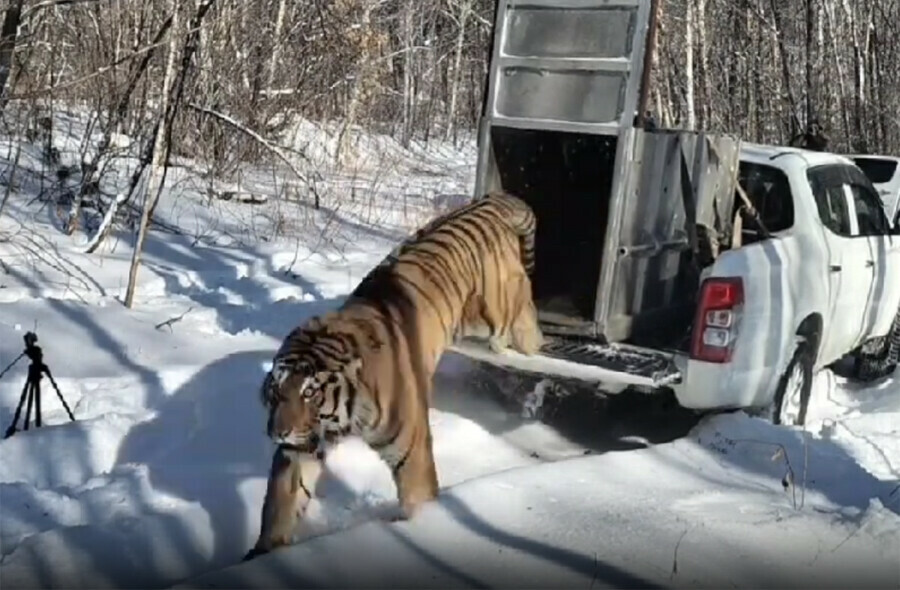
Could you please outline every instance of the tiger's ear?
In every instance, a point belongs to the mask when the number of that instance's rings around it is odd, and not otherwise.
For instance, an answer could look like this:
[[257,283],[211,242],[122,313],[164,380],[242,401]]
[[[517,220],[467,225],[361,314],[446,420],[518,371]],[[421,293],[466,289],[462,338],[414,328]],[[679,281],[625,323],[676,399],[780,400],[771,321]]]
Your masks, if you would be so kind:
[[298,376],[302,378],[310,376],[314,373],[314,368],[308,361],[301,361],[295,365],[284,364],[278,363],[274,364],[271,370],[271,376],[275,384],[279,387],[283,387],[287,380],[293,376]]
[[281,387],[285,382],[291,373],[290,369],[286,366],[277,364],[272,367],[269,376],[276,386]]
[[259,394],[262,400],[263,405],[268,405],[273,398],[272,391],[276,382],[272,372],[268,371],[265,375],[259,389]]

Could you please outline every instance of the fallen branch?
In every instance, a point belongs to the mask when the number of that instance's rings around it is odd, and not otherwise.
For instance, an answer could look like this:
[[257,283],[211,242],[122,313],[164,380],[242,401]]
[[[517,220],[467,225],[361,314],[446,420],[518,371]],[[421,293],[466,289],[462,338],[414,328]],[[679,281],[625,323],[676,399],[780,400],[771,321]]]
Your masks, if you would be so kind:
[[268,201],[267,195],[257,194],[247,191],[213,191],[212,196],[220,200],[229,201],[234,200],[241,203],[252,204],[262,204]]
[[265,138],[255,131],[242,124],[234,118],[215,110],[188,102],[187,106],[197,111],[211,116],[231,126],[247,135],[256,141],[261,145],[273,153],[286,164],[289,168],[315,195],[316,191],[311,183],[304,174],[300,172],[287,156],[283,149]]
[[172,329],[172,325],[177,322],[182,320],[193,308],[191,305],[186,311],[179,315],[171,318],[160,323],[154,326],[155,329],[159,330],[163,327],[169,327],[171,333]]
[[93,253],[108,234],[110,230],[116,215],[120,206],[125,203],[132,193],[119,193],[106,212],[99,227],[95,232],[94,236],[83,249],[83,253]]
[[[133,208],[129,201],[134,194],[146,168],[150,165],[152,159],[154,142],[151,139],[145,146],[141,153],[138,164],[132,174],[129,184],[128,190],[124,197],[119,201],[118,195],[116,202],[112,205],[117,211],[124,205],[128,205]],[[92,253],[105,241],[111,230],[112,224],[110,223],[100,227],[85,249],[84,253]],[[159,124],[158,120],[151,135],[155,137]],[[142,212],[137,214],[140,216]]]

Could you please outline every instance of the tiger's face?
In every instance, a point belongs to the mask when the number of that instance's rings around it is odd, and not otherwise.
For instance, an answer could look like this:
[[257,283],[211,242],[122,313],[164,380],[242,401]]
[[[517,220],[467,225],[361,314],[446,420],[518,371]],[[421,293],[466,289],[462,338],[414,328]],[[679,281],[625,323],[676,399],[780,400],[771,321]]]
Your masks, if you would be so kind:
[[349,383],[347,371],[335,370],[321,370],[306,360],[289,366],[275,366],[265,377],[262,388],[263,401],[268,411],[267,434],[274,442],[305,454],[316,454],[326,435],[341,430],[342,417],[337,411]]

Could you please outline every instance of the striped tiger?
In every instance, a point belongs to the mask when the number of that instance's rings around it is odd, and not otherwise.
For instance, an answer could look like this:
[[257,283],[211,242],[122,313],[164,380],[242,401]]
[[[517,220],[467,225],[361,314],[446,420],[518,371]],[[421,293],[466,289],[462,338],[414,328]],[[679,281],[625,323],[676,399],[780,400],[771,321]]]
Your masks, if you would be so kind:
[[370,271],[339,308],[309,320],[286,335],[261,386],[261,397],[268,411],[267,433],[277,445],[268,479],[259,538],[245,560],[289,543],[296,523],[310,501],[321,466],[324,445],[348,435],[360,436],[391,468],[404,518],[411,518],[422,504],[437,497],[438,487],[428,420],[432,379],[443,352],[458,336],[486,332],[492,349],[499,351],[508,346],[528,356],[537,352],[543,341],[532,296],[529,274],[534,266],[535,215],[527,204],[515,196],[499,192],[486,195],[423,226]]

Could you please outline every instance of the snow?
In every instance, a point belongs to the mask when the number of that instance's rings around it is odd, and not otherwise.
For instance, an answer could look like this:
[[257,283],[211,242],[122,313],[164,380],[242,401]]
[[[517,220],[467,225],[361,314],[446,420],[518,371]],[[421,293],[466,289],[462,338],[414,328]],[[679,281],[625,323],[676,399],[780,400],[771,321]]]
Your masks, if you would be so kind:
[[[285,142],[308,148],[323,209],[315,211],[290,170],[245,167],[240,189],[269,196],[259,205],[207,199],[198,164],[178,161],[157,211],[163,224],[149,235],[133,310],[122,306],[134,234],[119,228],[95,254],[83,254],[88,234],[64,235],[54,207],[40,198],[40,148],[8,137],[0,147],[0,157],[14,158],[14,143],[22,148],[17,184],[0,220],[0,370],[22,353],[24,332],[35,329],[51,372],[77,420],[71,422],[47,378],[42,383],[43,426],[0,441],[0,586],[24,588],[361,586],[806,587],[898,587],[900,570],[900,374],[863,388],[827,370],[817,376],[807,429],[777,427],[739,411],[699,418],[647,396],[603,402],[538,422],[487,395],[464,358],[449,352],[441,363],[431,417],[441,496],[411,522],[387,522],[397,509],[389,469],[360,440],[347,440],[329,456],[321,497],[312,502],[295,545],[245,563],[239,561],[255,540],[271,451],[256,388],[283,335],[305,318],[334,306],[405,232],[472,191],[474,145],[402,148],[389,138],[361,135],[350,166],[332,168],[333,131],[301,120]],[[0,427],[10,424],[26,377],[27,361],[22,359],[0,381]],[[64,162],[74,159],[84,125],[71,114],[57,143]],[[106,190],[118,195],[131,170],[121,169]],[[283,198],[285,186],[298,186],[298,197]]]

